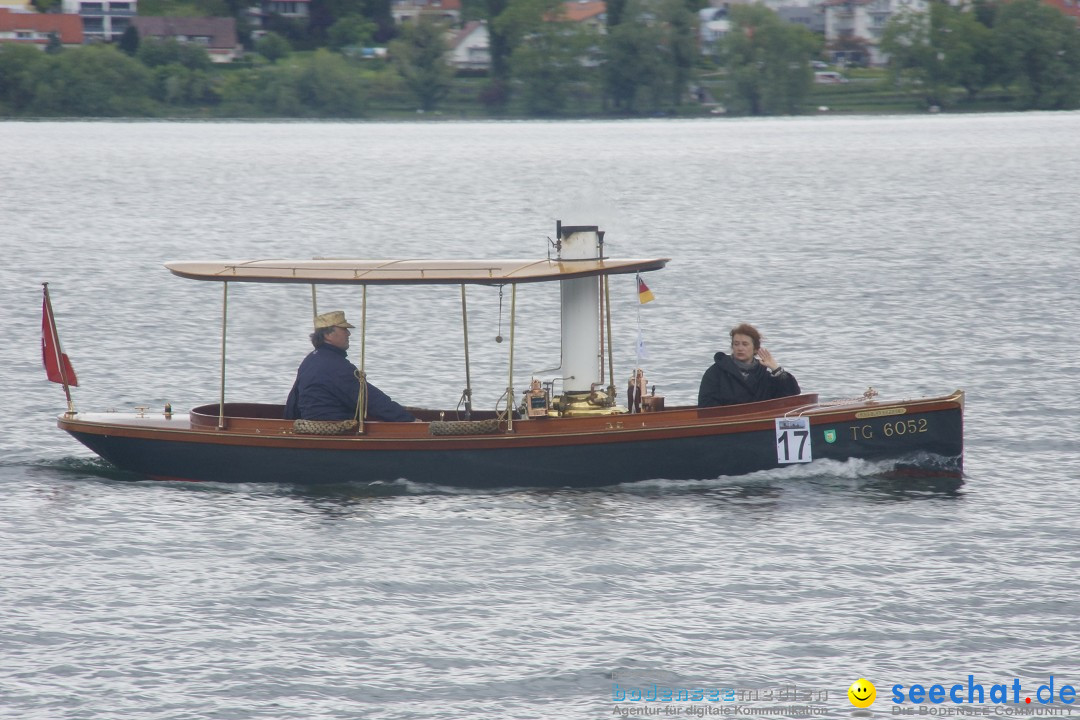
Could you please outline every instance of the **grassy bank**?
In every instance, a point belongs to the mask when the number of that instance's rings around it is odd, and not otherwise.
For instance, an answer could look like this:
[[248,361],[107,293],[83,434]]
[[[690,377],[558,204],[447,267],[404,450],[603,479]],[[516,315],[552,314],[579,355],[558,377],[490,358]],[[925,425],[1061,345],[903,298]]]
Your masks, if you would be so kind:
[[[393,70],[381,62],[335,59],[337,74],[331,76],[315,99],[350,97],[349,107],[312,104],[300,93],[298,79],[312,63],[312,53],[296,53],[272,67],[264,61],[216,66],[200,74],[171,70],[180,74],[163,78],[161,67],[154,71],[155,96],[134,96],[123,109],[114,109],[103,99],[104,112],[82,111],[62,105],[49,108],[6,106],[0,94],[0,117],[137,116],[166,119],[346,119],[404,121],[414,120],[587,119],[662,117],[735,117],[724,106],[725,89],[723,73],[717,71],[701,73],[694,83],[703,89],[705,101],[688,97],[679,105],[664,104],[663,110],[653,110],[645,97],[634,111],[614,111],[604,103],[599,76],[563,87],[566,101],[559,114],[541,117],[529,111],[522,88],[515,88],[504,108],[487,107],[482,100],[489,79],[475,76],[456,77],[435,111],[418,113],[416,99]],[[885,71],[879,69],[845,70],[846,82],[811,85],[800,114],[915,114],[933,111],[919,94],[889,84]],[[972,102],[957,89],[952,100],[940,112],[989,112],[1015,109],[1015,100],[1007,91],[988,92]],[[157,99],[164,89],[194,85],[197,79],[205,90],[199,98],[167,103]],[[112,91],[109,87],[90,88],[85,78],[78,78],[80,99],[95,91],[104,97]],[[292,102],[280,108],[266,102],[266,98],[291,93]],[[229,93],[229,87],[246,86],[248,93]]]
[[[850,82],[831,84],[813,84],[803,106],[803,114],[920,114],[930,112],[993,112],[1016,110],[1013,93],[999,89],[985,93],[974,100],[967,99],[961,90],[956,89],[952,101],[945,107],[930,109],[920,94],[890,86],[884,69],[857,69],[847,72]],[[368,101],[367,117],[371,119],[415,119],[419,118],[492,119],[502,118],[517,119],[530,117],[519,95],[513,95],[503,111],[495,112],[481,104],[479,98],[486,83],[486,78],[456,78],[449,94],[435,113],[417,114],[413,97],[403,90],[392,93],[373,94]],[[600,94],[594,85],[581,84],[571,89],[567,106],[557,118],[570,119],[625,117],[714,117],[731,115],[723,107],[724,88],[722,79],[713,74],[697,81],[717,101],[702,103],[689,99],[680,106],[659,112],[644,110],[633,113],[617,113],[605,108]]]

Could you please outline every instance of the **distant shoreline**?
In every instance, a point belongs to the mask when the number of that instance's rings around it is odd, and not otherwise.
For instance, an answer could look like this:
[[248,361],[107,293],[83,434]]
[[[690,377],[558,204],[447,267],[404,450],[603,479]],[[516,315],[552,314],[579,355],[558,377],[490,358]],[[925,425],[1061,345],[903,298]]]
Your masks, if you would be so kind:
[[175,115],[171,116],[55,116],[32,116],[0,115],[0,123],[73,123],[77,122],[120,123],[205,123],[226,124],[230,123],[301,124],[323,123],[330,124],[376,124],[512,123],[601,122],[617,122],[714,120],[718,122],[753,119],[766,120],[788,118],[833,117],[864,117],[1007,114],[1062,112],[1076,112],[1069,110],[1047,110],[1000,108],[975,109],[969,108],[955,108],[936,110],[883,108],[879,110],[840,110],[831,109],[792,115],[736,115],[716,114],[594,115],[548,117],[496,115],[468,115],[431,113],[416,117],[403,117],[397,114],[371,115],[355,118],[315,117],[284,117],[252,116],[248,117]]

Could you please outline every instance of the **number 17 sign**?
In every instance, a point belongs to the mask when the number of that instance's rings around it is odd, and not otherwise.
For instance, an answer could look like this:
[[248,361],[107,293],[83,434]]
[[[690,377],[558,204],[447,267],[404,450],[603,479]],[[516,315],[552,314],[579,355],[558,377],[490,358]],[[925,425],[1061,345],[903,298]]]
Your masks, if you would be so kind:
[[779,464],[804,463],[811,462],[812,458],[809,418],[805,417],[795,417],[791,418],[775,418],[777,458]]

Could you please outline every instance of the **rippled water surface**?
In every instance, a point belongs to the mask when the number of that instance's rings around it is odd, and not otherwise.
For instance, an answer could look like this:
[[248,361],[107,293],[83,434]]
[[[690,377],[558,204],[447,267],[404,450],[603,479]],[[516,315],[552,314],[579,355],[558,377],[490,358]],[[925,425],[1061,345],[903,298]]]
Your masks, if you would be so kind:
[[[741,701],[636,703],[689,718],[694,708],[793,716],[779,701],[810,696],[819,716],[851,717],[846,687],[862,676],[877,685],[876,717],[890,716],[892,685],[1020,682],[1028,696],[1047,681],[1080,686],[1078,547],[1080,259],[1075,196],[1080,176],[1080,113],[708,122],[359,124],[0,123],[0,420],[0,718],[36,719],[616,718],[622,689],[661,686],[733,689]],[[873,385],[887,398],[966,391],[966,476],[961,486],[889,478],[888,467],[858,462],[792,468],[746,477],[617,484],[603,490],[461,492],[409,483],[340,486],[160,483],[119,474],[54,427],[64,392],[44,379],[39,350],[40,282],[51,283],[61,335],[82,384],[72,392],[80,411],[215,402],[219,388],[221,287],[174,278],[161,265],[175,259],[305,257],[543,257],[556,220],[604,227],[611,255],[672,258],[668,268],[646,278],[658,300],[641,308],[629,277],[614,286],[617,377],[630,374],[639,325],[648,345],[647,375],[671,403],[693,402],[701,374],[735,322],[754,321],[781,363],[822,397],[850,397]],[[378,386],[408,404],[452,408],[464,387],[457,289],[370,289],[366,367]],[[305,350],[312,298],[305,287],[229,287],[228,399],[282,402]],[[508,297],[500,318],[498,289],[475,289],[468,302],[476,406],[490,409],[505,386]],[[516,383],[558,363],[556,291],[534,285],[518,291]],[[319,305],[360,312],[357,289],[320,289]]]

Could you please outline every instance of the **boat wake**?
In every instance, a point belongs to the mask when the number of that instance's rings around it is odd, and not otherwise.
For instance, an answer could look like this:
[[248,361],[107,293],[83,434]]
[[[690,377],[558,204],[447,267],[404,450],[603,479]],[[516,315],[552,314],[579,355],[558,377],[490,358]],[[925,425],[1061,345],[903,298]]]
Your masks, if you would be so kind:
[[600,492],[663,494],[691,493],[719,489],[761,488],[795,484],[805,487],[821,486],[830,488],[857,489],[905,497],[924,495],[953,495],[963,486],[963,478],[955,469],[955,459],[921,453],[889,460],[873,461],[852,458],[846,461],[822,460],[806,465],[795,465],[737,476],[683,480],[658,478],[644,481],[618,482],[590,489],[569,487],[540,489],[526,485],[495,488],[465,488],[435,483],[414,482],[403,478],[392,482],[352,483],[337,485],[296,485],[297,490],[306,494],[378,497],[429,495],[486,496],[525,493],[560,493],[569,492],[585,494]]
[[43,470],[56,470],[64,473],[110,480],[127,481],[136,481],[146,479],[141,475],[120,469],[103,459],[72,456],[68,456],[50,461],[30,463],[31,467]]
[[616,484],[606,489],[630,493],[665,493],[696,492],[718,489],[762,488],[797,484],[803,486],[841,487],[845,489],[862,489],[906,496],[924,494],[955,494],[963,485],[963,475],[957,471],[955,459],[923,453],[893,459],[873,461],[855,458],[844,461],[825,459],[808,464],[791,465],[743,475],[691,480],[657,479]]
[[840,461],[825,459],[809,464],[794,465],[742,475],[695,479],[677,479],[659,478],[629,482],[614,481],[609,484],[589,489],[567,487],[540,489],[526,485],[494,488],[467,488],[437,483],[417,482],[402,478],[391,481],[324,483],[305,482],[302,478],[290,483],[215,482],[192,482],[150,478],[122,470],[99,458],[69,457],[33,464],[36,468],[111,481],[163,484],[200,490],[259,494],[300,495],[311,498],[344,499],[365,499],[433,495],[466,496],[484,496],[530,493],[572,492],[576,493],[607,492],[638,494],[679,494],[718,490],[774,488],[779,485],[820,486],[826,488],[862,489],[900,496],[924,494],[955,494],[963,486],[963,478],[955,469],[956,459],[920,453],[915,455],[888,460],[874,461],[855,459]]

